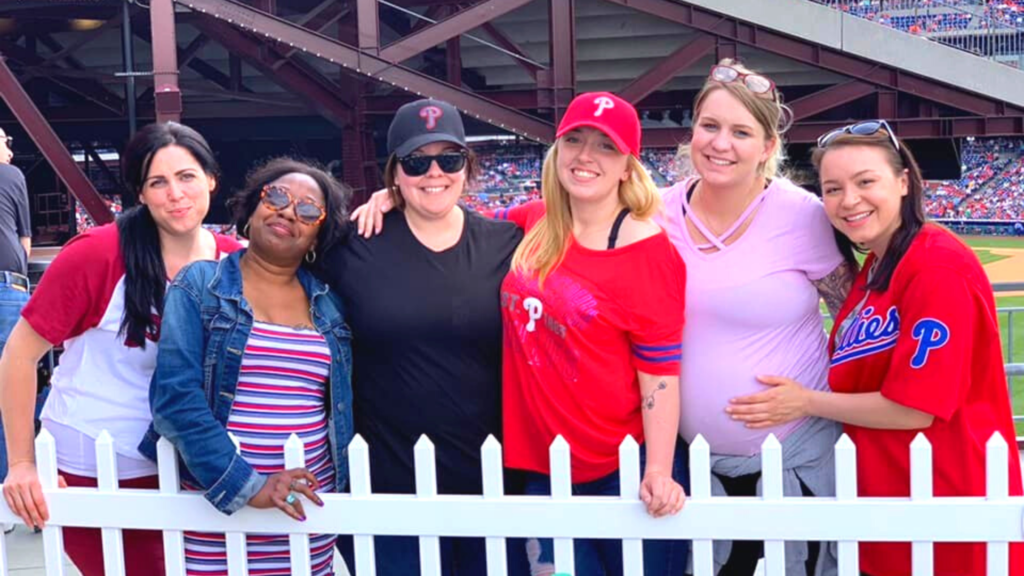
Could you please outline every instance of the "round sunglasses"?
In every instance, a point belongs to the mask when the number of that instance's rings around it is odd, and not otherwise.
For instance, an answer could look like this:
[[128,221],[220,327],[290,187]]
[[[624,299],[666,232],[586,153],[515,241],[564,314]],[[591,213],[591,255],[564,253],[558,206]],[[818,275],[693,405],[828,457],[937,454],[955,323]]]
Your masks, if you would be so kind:
[[897,152],[900,150],[900,145],[890,125],[882,119],[864,121],[852,124],[829,131],[818,138],[817,145],[820,148],[825,148],[839,136],[845,134],[851,134],[857,136],[868,136],[876,134],[881,130],[885,131],[892,145]]
[[449,174],[458,172],[465,167],[467,160],[467,154],[465,150],[450,151],[435,155],[410,155],[399,158],[398,160],[401,165],[404,172],[407,176],[416,177],[426,174],[429,170],[432,163],[436,161],[440,169],[444,172]]
[[326,210],[322,205],[310,199],[306,198],[295,200],[288,190],[281,186],[267,185],[262,188],[260,199],[264,206],[275,212],[284,210],[293,205],[296,219],[303,224],[312,226],[321,224],[326,217]]
[[759,74],[750,74],[744,73],[730,66],[724,65],[715,65],[711,70],[710,79],[722,83],[741,82],[751,92],[755,94],[769,94],[773,92],[775,88],[774,82],[766,77]]

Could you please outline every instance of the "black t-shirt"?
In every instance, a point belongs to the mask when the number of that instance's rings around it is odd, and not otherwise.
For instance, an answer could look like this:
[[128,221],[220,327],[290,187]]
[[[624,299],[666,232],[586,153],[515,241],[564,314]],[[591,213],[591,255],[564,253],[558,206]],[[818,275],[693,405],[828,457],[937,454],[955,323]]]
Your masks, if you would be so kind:
[[510,222],[492,221],[466,209],[463,234],[453,248],[433,253],[413,236],[403,213],[397,210],[385,216],[382,234],[367,240],[354,234],[324,256],[325,278],[344,300],[346,318],[353,331],[353,375],[355,428],[369,444],[372,483],[374,492],[411,493],[415,488],[414,445],[424,433],[435,444],[438,472],[438,488],[441,493],[481,493],[480,446],[490,433],[501,439],[501,366],[502,330],[498,291],[523,232]]
[[31,232],[27,188],[24,176],[18,168],[8,164],[0,164],[0,271],[7,271],[27,275],[27,256],[19,238],[24,237],[31,237]]

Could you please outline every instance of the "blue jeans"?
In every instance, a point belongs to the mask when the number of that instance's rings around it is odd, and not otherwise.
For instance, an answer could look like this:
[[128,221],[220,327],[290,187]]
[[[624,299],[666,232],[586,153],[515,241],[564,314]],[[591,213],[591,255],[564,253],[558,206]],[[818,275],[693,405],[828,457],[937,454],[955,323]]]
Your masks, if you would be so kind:
[[[408,576],[420,574],[419,546],[417,537],[399,536],[375,536],[374,543],[377,576]],[[442,576],[481,576],[487,574],[485,544],[483,538],[441,537],[440,542]],[[506,547],[508,572],[509,576],[529,576],[525,558],[522,553],[525,543],[522,539],[508,539]],[[353,543],[352,536],[343,535],[338,538],[337,547],[352,574],[359,576],[355,570]]]
[[[30,297],[28,292],[6,283],[0,283],[0,353],[3,350],[12,331],[20,316],[21,312]],[[8,470],[8,463],[5,434],[3,430],[2,419],[0,419],[0,483],[6,477]]]
[[[623,576],[622,540],[604,539],[575,539],[574,546],[575,574],[579,576]],[[644,576],[662,576],[682,574],[686,568],[690,549],[690,542],[685,540],[644,540],[643,545]],[[620,492],[619,470],[592,482],[572,484],[572,495],[577,496],[618,496]],[[530,539],[528,546],[531,565],[554,565],[554,551],[553,540],[549,538]],[[688,447],[683,438],[678,438],[673,463],[673,478],[684,487],[689,495]],[[550,476],[536,473],[528,473],[525,488],[526,495],[551,495]],[[640,454],[641,476],[645,470],[646,460],[645,450],[641,445]]]

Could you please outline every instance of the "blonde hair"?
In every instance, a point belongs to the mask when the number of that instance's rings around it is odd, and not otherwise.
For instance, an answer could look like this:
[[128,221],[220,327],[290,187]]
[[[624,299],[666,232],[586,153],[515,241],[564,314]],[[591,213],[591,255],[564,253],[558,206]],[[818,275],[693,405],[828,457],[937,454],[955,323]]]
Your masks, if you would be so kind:
[[[702,106],[710,94],[718,90],[725,90],[735,98],[748,110],[765,132],[766,140],[775,140],[774,149],[768,159],[758,166],[758,175],[767,178],[778,177],[785,159],[785,153],[782,138],[792,123],[793,113],[781,100],[781,95],[776,87],[770,94],[754,94],[740,81],[724,83],[714,80],[709,77],[695,99],[693,106],[693,123],[695,127],[698,123]],[[734,59],[727,58],[720,61],[717,65],[730,67],[744,74],[752,74],[763,75],[746,67]],[[690,143],[680,145],[677,155],[680,160],[689,160],[691,153]]]
[[[557,166],[557,141],[547,152],[542,168],[541,189],[546,213],[526,235],[514,253],[511,266],[514,271],[525,274],[536,273],[541,287],[544,280],[561,262],[565,255],[572,232],[572,217],[568,192],[558,179]],[[626,207],[634,218],[645,219],[654,215],[662,206],[661,197],[653,180],[640,161],[630,153],[627,162],[631,177],[618,185],[618,201]]]

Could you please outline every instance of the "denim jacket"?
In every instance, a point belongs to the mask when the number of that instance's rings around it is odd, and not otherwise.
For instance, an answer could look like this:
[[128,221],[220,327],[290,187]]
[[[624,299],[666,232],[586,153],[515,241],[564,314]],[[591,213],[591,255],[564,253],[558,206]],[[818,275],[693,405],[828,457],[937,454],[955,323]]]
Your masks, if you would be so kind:
[[[241,272],[239,264],[243,249],[218,262],[202,261],[191,263],[176,277],[166,293],[155,371],[149,392],[154,422],[138,448],[142,454],[156,461],[156,441],[163,435],[176,447],[184,464],[181,470],[182,480],[205,488],[205,497],[220,511],[228,515],[242,508],[265,485],[266,479],[241,457],[225,430],[233,403],[243,354],[254,321],[251,309],[243,297]],[[310,314],[316,330],[325,337],[332,359],[326,402],[330,448],[336,472],[338,492],[343,490],[348,480],[347,447],[353,435],[351,376],[351,333],[343,319],[341,302],[325,284],[301,267],[296,274],[310,301]]]

